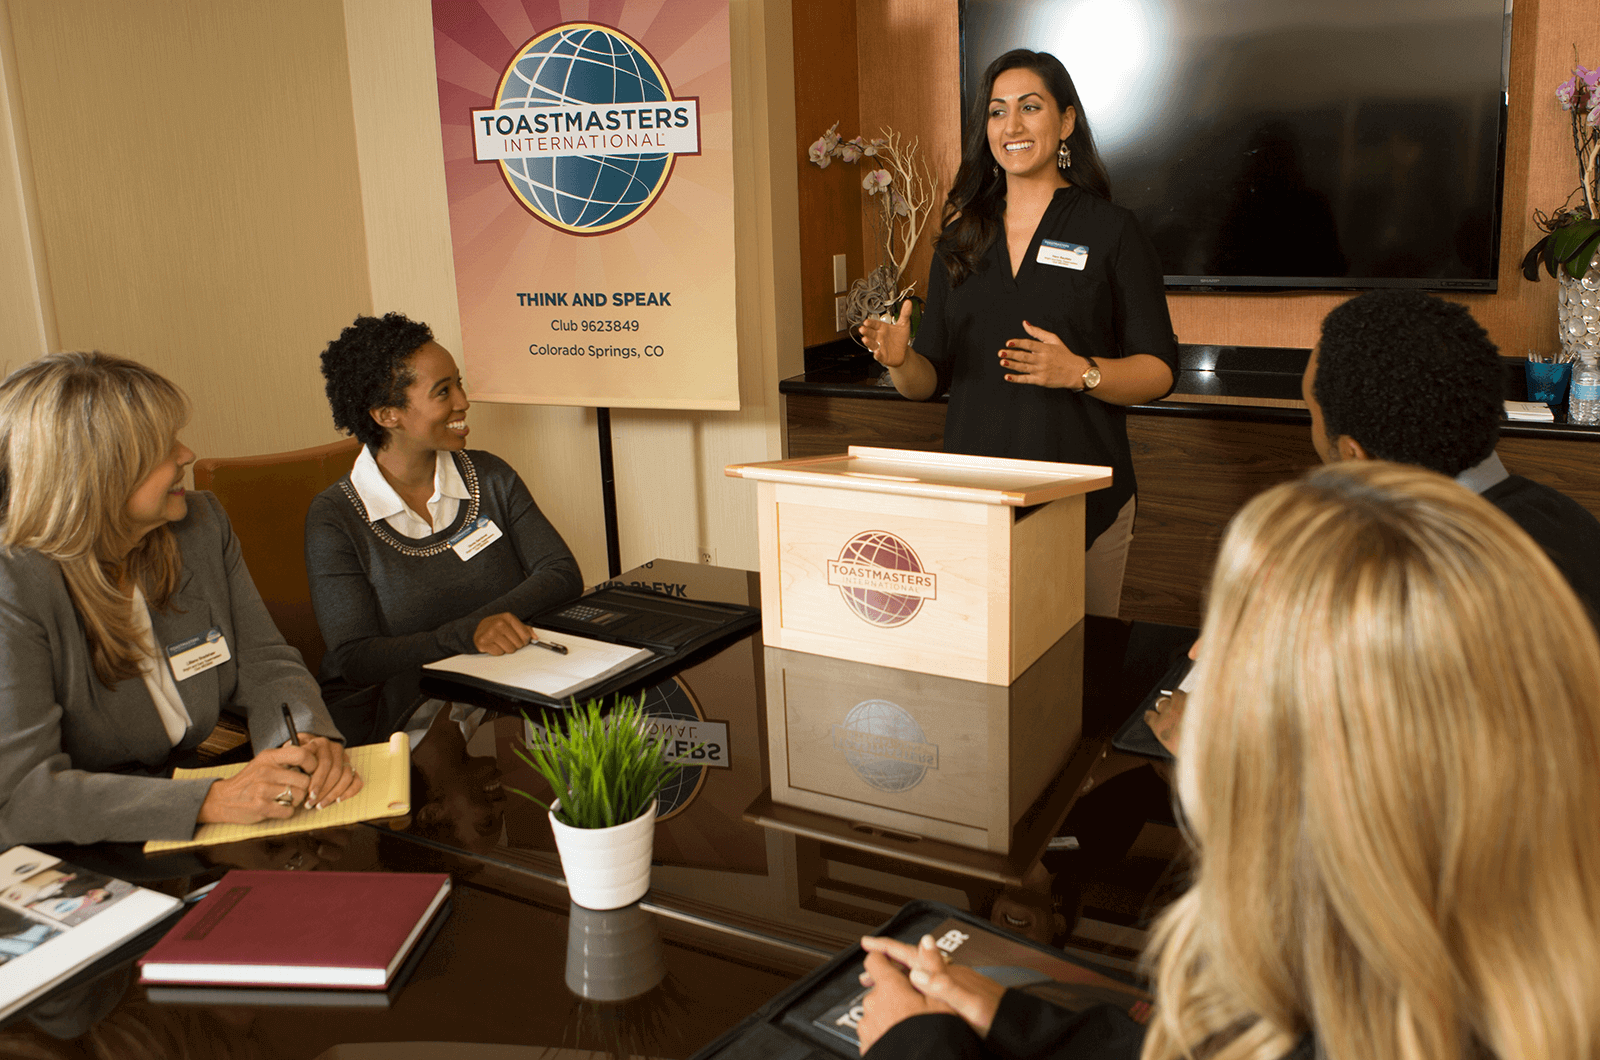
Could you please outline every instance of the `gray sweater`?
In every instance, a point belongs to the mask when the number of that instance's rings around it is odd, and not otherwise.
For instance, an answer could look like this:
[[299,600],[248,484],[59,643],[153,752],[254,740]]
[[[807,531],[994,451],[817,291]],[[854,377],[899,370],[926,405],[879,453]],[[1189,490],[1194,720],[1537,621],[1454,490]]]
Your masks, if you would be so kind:
[[[95,677],[84,632],[58,563],[29,549],[0,550],[0,848],[22,843],[190,838],[211,781],[160,778],[173,748],[143,680],[135,676],[108,688]],[[211,493],[190,492],[187,517],[173,525],[183,562],[178,587],[165,609],[151,612],[157,650],[220,627],[232,655],[228,661],[176,683],[192,724],[178,746],[192,749],[212,731],[224,704],[248,716],[253,747],[259,752],[288,740],[279,704],[290,703],[301,731],[337,737],[312,679],[296,650],[286,644],[270,618],[251,579],[226,514]]]
[[[483,451],[463,451],[453,456],[472,498],[461,503],[452,526],[437,534],[412,540],[369,518],[347,476],[313,500],[306,522],[306,563],[316,617],[327,648],[319,676],[336,722],[357,743],[383,738],[400,727],[425,697],[418,688],[421,665],[456,654],[475,652],[472,636],[481,620],[506,611],[524,620],[577,596],[583,587],[577,563],[559,534],[543,516],[520,477],[504,461]],[[448,544],[463,528],[479,518],[491,519],[503,536],[464,562]]]

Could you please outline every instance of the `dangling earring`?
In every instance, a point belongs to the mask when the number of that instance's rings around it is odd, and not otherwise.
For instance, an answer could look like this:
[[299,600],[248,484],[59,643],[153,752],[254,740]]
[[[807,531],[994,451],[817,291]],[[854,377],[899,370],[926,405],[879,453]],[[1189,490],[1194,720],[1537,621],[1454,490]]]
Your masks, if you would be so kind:
[[1001,173],[1001,170],[997,163],[992,164],[992,175],[995,177],[999,177]]
[[1058,168],[1062,170],[1068,170],[1071,166],[1071,151],[1065,139],[1061,140],[1058,148],[1057,161]]

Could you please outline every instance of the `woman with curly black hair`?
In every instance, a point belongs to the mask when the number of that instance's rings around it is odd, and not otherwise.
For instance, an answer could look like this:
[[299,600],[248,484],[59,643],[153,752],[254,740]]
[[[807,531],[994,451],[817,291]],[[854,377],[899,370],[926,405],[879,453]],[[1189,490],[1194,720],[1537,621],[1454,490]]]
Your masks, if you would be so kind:
[[322,352],[322,368],[335,425],[364,444],[351,473],[314,499],[307,517],[307,565],[316,617],[327,648],[319,676],[340,729],[360,743],[425,724],[439,706],[419,690],[420,666],[451,655],[477,651],[498,655],[517,650],[535,638],[525,619],[578,595],[582,586],[578,565],[559,534],[543,516],[517,472],[492,454],[466,450],[468,402],[454,360],[425,325],[393,312],[381,318],[361,316]]

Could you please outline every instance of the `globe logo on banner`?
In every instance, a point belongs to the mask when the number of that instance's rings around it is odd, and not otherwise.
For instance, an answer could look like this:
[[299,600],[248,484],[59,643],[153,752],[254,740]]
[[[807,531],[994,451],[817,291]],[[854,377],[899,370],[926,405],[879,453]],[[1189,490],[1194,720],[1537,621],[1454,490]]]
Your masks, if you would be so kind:
[[919,558],[910,545],[892,533],[875,530],[856,534],[845,544],[837,560],[829,560],[827,566],[828,584],[839,588],[845,602],[858,617],[876,626],[890,628],[905,624],[917,615],[926,599],[936,599],[936,576],[925,571]]
[[513,194],[534,216],[558,229],[578,235],[597,235],[623,228],[647,212],[669,180],[677,154],[699,154],[698,99],[675,99],[663,72],[640,45],[617,29],[592,23],[568,23],[546,30],[523,46],[504,71],[492,110],[472,111],[476,159],[496,162]]
[[923,731],[913,717],[899,705],[885,699],[870,699],[853,706],[841,724],[832,726],[832,744],[842,752],[847,762],[864,782],[883,791],[894,793],[906,791],[921,783],[928,769],[938,769],[938,747],[927,743]]

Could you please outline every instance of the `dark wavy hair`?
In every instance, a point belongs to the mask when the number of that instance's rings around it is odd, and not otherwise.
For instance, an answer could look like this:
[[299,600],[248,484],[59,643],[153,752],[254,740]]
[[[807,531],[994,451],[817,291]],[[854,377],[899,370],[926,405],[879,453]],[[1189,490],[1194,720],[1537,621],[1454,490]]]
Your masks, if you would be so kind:
[[375,453],[387,443],[388,431],[373,420],[369,410],[385,407],[406,408],[406,389],[416,380],[409,358],[423,345],[433,340],[433,334],[426,324],[412,321],[401,313],[390,312],[381,317],[359,316],[321,353],[321,369],[326,381],[326,392],[335,426],[352,435]]
[[1504,371],[1496,346],[1466,307],[1416,291],[1380,290],[1362,294],[1333,309],[1323,321],[1312,394],[1322,409],[1328,438],[1349,435],[1373,457],[1425,467],[1452,477],[1486,459],[1497,444],[1504,393]]
[[987,141],[988,109],[997,77],[1010,69],[1025,68],[1037,73],[1063,113],[1070,106],[1075,112],[1075,125],[1066,142],[1073,162],[1064,175],[1075,185],[1100,198],[1111,200],[1110,182],[1073,81],[1061,62],[1050,53],[1016,49],[1006,52],[989,64],[973,97],[963,143],[962,160],[945,203],[941,219],[942,235],[934,246],[950,275],[951,286],[957,286],[979,267],[983,257],[1002,230],[1006,180],[997,167]]

